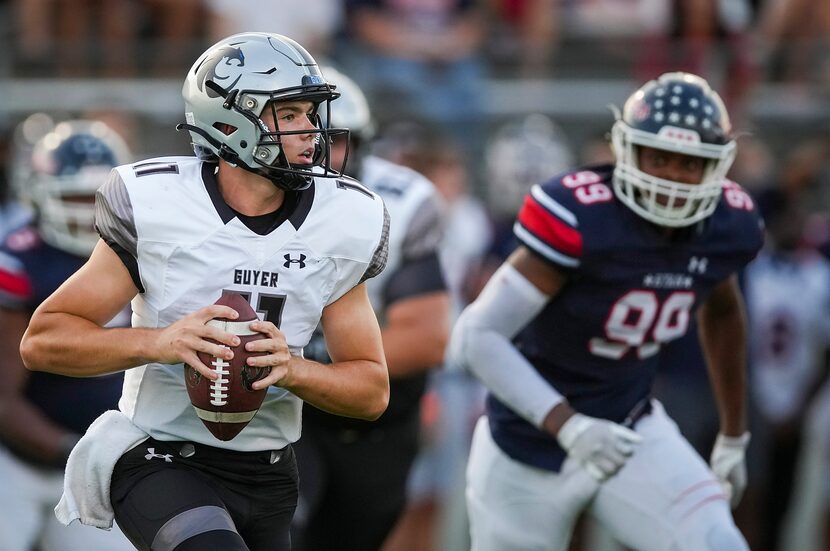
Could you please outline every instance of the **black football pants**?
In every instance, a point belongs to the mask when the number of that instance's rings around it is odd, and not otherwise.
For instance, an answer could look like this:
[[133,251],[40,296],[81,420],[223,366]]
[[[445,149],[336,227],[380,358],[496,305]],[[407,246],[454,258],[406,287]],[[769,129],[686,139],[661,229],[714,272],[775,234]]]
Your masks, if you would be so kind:
[[237,452],[183,442],[165,442],[149,439],[124,454],[115,465],[111,485],[111,496],[116,523],[139,551],[168,551],[281,551],[290,549],[290,523],[296,507],[298,492],[298,477],[295,457],[291,447],[271,452]]

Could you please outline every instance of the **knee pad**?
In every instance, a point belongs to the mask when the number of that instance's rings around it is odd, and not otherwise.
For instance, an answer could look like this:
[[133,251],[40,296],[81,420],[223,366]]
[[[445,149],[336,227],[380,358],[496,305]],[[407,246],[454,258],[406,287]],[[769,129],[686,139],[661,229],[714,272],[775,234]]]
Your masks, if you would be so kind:
[[174,551],[249,551],[248,547],[238,533],[229,531],[218,531],[204,532],[188,539],[174,548]]
[[[225,509],[215,506],[201,506],[183,512],[167,521],[157,532],[151,546],[152,550],[168,551],[188,549],[192,547],[182,547],[182,545],[206,534],[211,533],[215,537],[231,535],[231,540],[236,539],[242,541],[230,516]],[[232,550],[248,548],[244,547],[232,547],[226,548]],[[217,546],[204,549],[222,549]]]

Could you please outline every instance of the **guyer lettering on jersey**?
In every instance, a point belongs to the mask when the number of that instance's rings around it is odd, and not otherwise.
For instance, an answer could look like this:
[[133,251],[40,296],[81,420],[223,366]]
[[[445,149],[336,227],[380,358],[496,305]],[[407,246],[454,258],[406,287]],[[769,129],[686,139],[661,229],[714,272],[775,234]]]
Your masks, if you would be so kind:
[[235,269],[234,272],[234,284],[241,285],[251,285],[269,287],[277,287],[279,274],[275,272],[271,272],[263,270]]

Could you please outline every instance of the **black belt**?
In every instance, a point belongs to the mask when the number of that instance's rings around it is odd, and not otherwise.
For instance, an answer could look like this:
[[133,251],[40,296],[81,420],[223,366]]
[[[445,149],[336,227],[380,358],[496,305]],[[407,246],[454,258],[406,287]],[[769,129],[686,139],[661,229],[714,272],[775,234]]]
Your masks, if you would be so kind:
[[621,424],[628,428],[633,428],[641,418],[651,413],[653,409],[651,396],[649,396],[637,402],[629,412],[625,419]]
[[278,450],[270,450],[255,452],[241,452],[206,446],[190,442],[169,442],[165,443],[174,447],[182,458],[188,458],[199,454],[197,452],[225,455],[242,455],[253,456],[263,454],[267,454],[269,463],[274,464],[280,461],[285,453],[290,447],[290,445]]

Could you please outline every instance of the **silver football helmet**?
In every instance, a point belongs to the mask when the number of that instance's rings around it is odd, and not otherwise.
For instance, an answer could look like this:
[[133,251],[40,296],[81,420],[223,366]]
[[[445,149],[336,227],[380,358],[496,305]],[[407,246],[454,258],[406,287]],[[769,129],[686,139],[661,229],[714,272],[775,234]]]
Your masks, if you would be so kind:
[[331,66],[324,66],[320,68],[326,80],[334,85],[341,96],[331,104],[331,115],[330,126],[348,128],[352,136],[365,143],[369,142],[375,135],[375,125],[370,111],[368,102],[361,88],[348,76]]
[[28,185],[31,179],[32,165],[32,152],[36,143],[44,136],[53,130],[56,124],[53,117],[43,112],[36,112],[29,115],[15,127],[13,132],[7,176],[11,185],[11,190],[15,198],[19,199],[21,203],[31,206],[31,200]]
[[[271,33],[242,33],[221,40],[202,54],[187,73],[182,92],[186,107],[185,112],[186,123],[177,127],[189,130],[197,157],[208,160],[221,159],[267,178],[283,189],[294,190],[304,189],[310,185],[312,175],[330,177],[340,174],[329,165],[329,141],[332,135],[348,133],[346,129],[331,129],[321,122],[319,112],[329,110],[329,102],[339,95],[323,76],[311,55],[299,44],[284,36]],[[274,109],[273,101],[307,100],[314,102],[317,131],[316,150],[311,166],[288,163],[281,146],[281,136],[299,131],[270,131],[260,116],[265,108]]]
[[[731,135],[731,124],[722,100],[703,78],[687,73],[676,72],[665,74],[647,83],[629,97],[612,129],[612,146],[617,160],[613,182],[617,197],[640,216],[656,224],[671,227],[689,226],[711,215],[716,208],[722,192],[722,185],[736,154],[736,144]],[[637,148],[642,146],[649,147],[703,158],[707,160],[704,176],[699,184],[689,184],[657,178],[639,170]]]
[[375,136],[375,127],[367,99],[359,86],[350,78],[333,67],[324,65],[321,70],[327,81],[335,86],[340,95],[335,101],[331,102],[330,113],[330,120],[326,121],[326,114],[320,114],[329,126],[348,128],[350,133],[342,168],[353,176],[359,176],[364,155],[369,144]]
[[24,184],[23,200],[31,204],[36,213],[39,232],[44,241],[64,251],[80,256],[88,256],[99,239],[94,226],[94,204],[95,192],[106,180],[112,168],[131,161],[131,154],[124,140],[113,130],[102,121],[74,120],[60,123],[35,142],[31,156],[30,173]]
[[513,217],[518,211],[524,197],[533,185],[541,183],[568,169],[574,161],[574,155],[563,130],[552,118],[540,113],[531,113],[518,120],[512,120],[497,127],[486,143],[484,155],[488,185],[488,197],[491,208],[495,211]]

